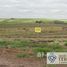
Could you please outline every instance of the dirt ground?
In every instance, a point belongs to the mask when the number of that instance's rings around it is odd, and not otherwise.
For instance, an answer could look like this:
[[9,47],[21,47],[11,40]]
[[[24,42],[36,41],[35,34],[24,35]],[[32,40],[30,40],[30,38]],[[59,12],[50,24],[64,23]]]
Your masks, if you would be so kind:
[[[44,67],[44,65],[45,61],[43,59],[33,58],[16,58],[15,55],[16,53],[9,50],[9,53],[7,49],[1,48],[0,51],[0,67]],[[13,49],[12,48],[12,50],[13,50]],[[14,49],[14,51],[15,51],[15,50]]]
[[29,59],[30,58],[26,59],[9,59],[11,58],[7,59],[6,57],[0,57],[0,67],[38,67],[36,66],[41,67],[43,67],[43,63],[40,61],[35,59],[35,60],[31,58]]
[[[4,48],[0,48],[0,67],[67,67],[67,65],[48,65],[46,64],[45,59],[39,59],[39,58],[16,58],[15,56],[18,51],[17,50],[15,51],[15,49],[9,49],[9,50]],[[13,52],[14,51],[14,52]],[[16,53],[15,53],[16,52]]]

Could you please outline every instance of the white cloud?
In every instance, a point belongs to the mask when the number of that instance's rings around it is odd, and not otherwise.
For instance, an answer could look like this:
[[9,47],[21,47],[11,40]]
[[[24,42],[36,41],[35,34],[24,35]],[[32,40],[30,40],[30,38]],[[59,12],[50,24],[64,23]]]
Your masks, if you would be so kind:
[[50,18],[48,17],[53,18],[67,18],[67,14],[66,16],[67,12],[67,1],[65,0],[0,0],[0,17],[45,17]]

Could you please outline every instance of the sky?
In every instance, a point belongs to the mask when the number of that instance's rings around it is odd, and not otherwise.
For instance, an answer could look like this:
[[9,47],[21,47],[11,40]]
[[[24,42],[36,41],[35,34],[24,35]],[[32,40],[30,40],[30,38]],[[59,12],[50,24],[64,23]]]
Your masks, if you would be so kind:
[[50,18],[63,19],[67,19],[67,0],[0,0],[0,18]]

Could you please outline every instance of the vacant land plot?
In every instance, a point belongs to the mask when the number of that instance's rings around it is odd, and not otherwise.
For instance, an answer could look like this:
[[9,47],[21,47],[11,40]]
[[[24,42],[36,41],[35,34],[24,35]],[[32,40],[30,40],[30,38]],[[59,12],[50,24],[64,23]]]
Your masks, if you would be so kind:
[[[49,22],[53,22],[53,20],[35,19],[36,20],[32,19],[16,19],[13,18],[9,19],[2,19],[0,22],[0,67],[61,67],[59,66],[63,67],[67,67],[67,65],[47,65],[46,62],[46,53],[49,52],[55,51],[56,52],[67,52],[67,24],[61,24],[47,23]],[[38,53],[42,53],[43,51],[44,55],[43,57],[38,57]],[[36,30],[34,29],[39,27],[40,28],[40,32],[34,31]],[[38,22],[39,21],[41,22]]]

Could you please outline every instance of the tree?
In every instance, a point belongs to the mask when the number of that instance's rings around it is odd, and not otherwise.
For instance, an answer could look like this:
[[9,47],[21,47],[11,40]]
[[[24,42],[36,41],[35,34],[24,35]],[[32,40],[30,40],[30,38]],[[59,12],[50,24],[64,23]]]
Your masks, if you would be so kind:
[[55,20],[54,23],[57,24],[65,24],[64,21]]
[[41,21],[36,21],[36,23],[44,23]]

